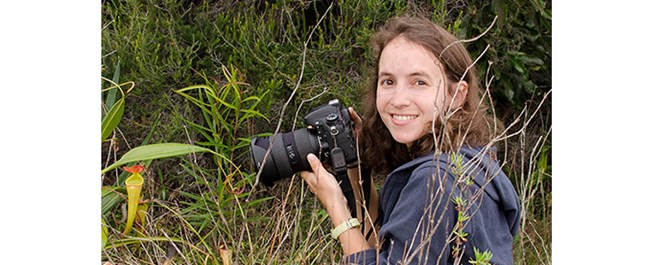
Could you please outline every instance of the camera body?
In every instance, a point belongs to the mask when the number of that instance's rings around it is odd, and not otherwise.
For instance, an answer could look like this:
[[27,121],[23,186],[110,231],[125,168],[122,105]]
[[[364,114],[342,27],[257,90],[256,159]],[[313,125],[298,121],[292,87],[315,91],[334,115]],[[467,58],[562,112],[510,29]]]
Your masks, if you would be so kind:
[[[348,109],[340,104],[338,100],[334,99],[327,104],[315,109],[305,117],[305,121],[310,128],[315,128],[316,134],[321,145],[322,154],[320,157],[322,161],[325,161],[335,168],[350,165],[356,165],[357,161],[356,143],[353,135],[354,131],[354,123],[351,119]],[[336,158],[340,151],[344,159],[339,161]],[[344,162],[344,164],[336,164]],[[337,147],[341,149],[338,151]]]
[[[330,165],[339,173],[346,169],[348,165],[352,166],[357,164],[356,142],[354,136],[354,123],[351,118],[348,109],[340,103],[338,99],[334,99],[316,108],[306,115],[304,119],[307,127],[291,132],[279,134],[269,137],[254,137],[251,141],[250,150],[252,159],[257,171],[261,170],[260,179],[265,185],[272,185],[277,180],[290,177],[298,171],[312,171],[306,157],[309,152],[318,156],[321,161]],[[270,146],[272,150],[264,162],[264,157]]]

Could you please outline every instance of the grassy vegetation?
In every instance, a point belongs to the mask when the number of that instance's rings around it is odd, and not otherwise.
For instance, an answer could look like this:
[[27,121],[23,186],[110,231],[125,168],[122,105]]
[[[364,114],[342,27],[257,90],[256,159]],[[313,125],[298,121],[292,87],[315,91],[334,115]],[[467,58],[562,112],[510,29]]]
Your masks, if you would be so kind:
[[[124,234],[126,211],[125,180],[129,174],[119,168],[102,175],[102,216],[108,232],[101,259],[116,264],[311,264],[335,263],[341,256],[340,246],[329,237],[330,224],[325,212],[299,179],[281,181],[273,188],[257,185],[247,151],[251,135],[274,131],[279,122],[281,132],[301,128],[301,117],[314,107],[334,97],[358,109],[369,55],[367,44],[370,34],[389,17],[415,9],[428,12],[433,20],[445,24],[453,32],[464,38],[475,37],[477,29],[486,30],[496,12],[505,23],[495,26],[481,41],[467,45],[476,56],[488,45],[492,47],[479,66],[487,81],[497,70],[501,72],[490,84],[498,114],[503,114],[512,135],[505,142],[501,155],[504,166],[520,194],[525,211],[521,232],[515,244],[515,259],[517,264],[549,264],[551,259],[551,216],[550,97],[544,98],[550,91],[550,32],[534,25],[550,22],[550,11],[540,0],[525,8],[503,4],[497,8],[468,1],[434,1],[419,5],[398,1],[252,1],[180,1],[162,0],[152,4],[147,1],[102,1],[102,65],[104,114],[123,98],[123,115],[102,145],[103,168],[118,160],[131,149],[148,144],[176,142],[204,147],[211,151],[141,162],[145,165],[142,205],[146,205],[144,222],[136,223],[130,233]],[[525,23],[508,23],[533,14],[536,21]],[[523,72],[520,82],[513,82],[509,73]],[[121,83],[127,93],[123,96],[112,88]],[[530,48],[535,39],[542,47]]]

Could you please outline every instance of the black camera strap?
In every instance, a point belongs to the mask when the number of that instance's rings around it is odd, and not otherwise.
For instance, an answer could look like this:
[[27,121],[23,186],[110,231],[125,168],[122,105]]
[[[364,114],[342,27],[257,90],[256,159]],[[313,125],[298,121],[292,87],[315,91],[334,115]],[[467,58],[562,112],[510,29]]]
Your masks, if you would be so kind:
[[[365,220],[362,223],[362,231],[366,231],[365,226],[376,226],[380,222],[383,215],[380,206],[378,210],[378,214],[372,223],[366,223],[365,219],[367,216],[371,201],[370,202],[371,182],[371,170],[362,166],[360,175],[361,181],[361,192],[363,197],[361,199],[365,207],[361,207],[362,213],[360,216]],[[347,172],[347,169],[340,169],[337,173],[336,179],[341,182],[341,187],[348,202],[348,206],[350,210],[353,217],[356,217],[356,207],[355,203],[349,203],[355,200],[353,191],[352,190]],[[366,240],[368,240],[373,230],[369,229],[365,235]],[[347,192],[345,187],[349,187]]]
[[[340,184],[340,186],[347,201],[352,217],[356,217],[356,203],[353,190],[347,173],[347,168],[342,149],[337,147],[332,150],[331,155],[334,170],[336,174],[335,177]],[[362,168],[360,176],[361,180],[361,185],[363,200],[365,207],[362,207],[362,218],[365,218],[368,209],[370,209],[370,199],[371,183],[371,170],[367,168]],[[379,223],[383,215],[380,207],[378,214],[373,223],[368,225],[375,226]],[[372,233],[372,229],[371,228],[365,236],[367,241]],[[365,227],[361,230],[365,232]],[[364,226],[366,225],[363,221]]]
[[331,153],[332,166],[336,174],[335,177],[340,184],[341,189],[346,199],[352,216],[355,217],[356,215],[356,206],[354,194],[349,178],[347,174],[347,168],[344,154],[342,149],[337,146],[331,150],[330,155]]

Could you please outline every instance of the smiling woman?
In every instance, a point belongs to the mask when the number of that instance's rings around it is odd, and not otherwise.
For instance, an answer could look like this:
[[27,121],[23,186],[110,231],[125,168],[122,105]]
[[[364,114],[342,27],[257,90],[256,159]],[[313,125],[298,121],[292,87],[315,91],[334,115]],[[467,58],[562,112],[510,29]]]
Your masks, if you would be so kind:
[[[300,175],[325,207],[335,227],[333,237],[339,239],[345,255],[343,263],[366,264],[461,264],[476,263],[513,264],[513,240],[519,229],[520,203],[513,186],[494,158],[495,149],[492,140],[502,128],[495,118],[487,114],[485,103],[479,100],[483,91],[478,85],[471,58],[460,42],[443,28],[423,17],[403,16],[390,19],[372,38],[375,59],[374,78],[365,94],[366,121],[356,118],[354,123],[363,125],[359,140],[363,148],[361,169],[348,171],[352,179],[359,179],[353,174],[367,174],[371,168],[374,174],[388,174],[381,189],[380,197],[371,191],[369,196],[356,199],[360,205],[366,199],[370,201],[368,216],[352,216],[336,179],[326,171],[315,156],[309,155],[309,161],[313,172],[303,171]],[[361,227],[355,217],[364,220]],[[376,224],[378,229],[367,229]]]

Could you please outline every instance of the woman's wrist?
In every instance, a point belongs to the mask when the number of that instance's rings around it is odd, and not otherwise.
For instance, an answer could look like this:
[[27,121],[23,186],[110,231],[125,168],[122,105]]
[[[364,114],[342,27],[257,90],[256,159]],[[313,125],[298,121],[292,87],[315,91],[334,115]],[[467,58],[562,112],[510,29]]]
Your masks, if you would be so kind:
[[352,217],[347,205],[345,197],[341,194],[337,195],[339,196],[335,196],[333,200],[326,205],[326,209],[330,216],[332,223],[335,227],[339,225]]
[[[342,193],[338,192],[336,194],[328,198],[328,202],[323,204],[329,215],[332,223],[332,228],[335,228],[345,224],[345,222],[350,220],[352,217],[345,198]],[[337,237],[338,240],[341,244],[344,254],[347,255],[370,248],[370,247],[358,226],[354,226],[341,232]]]

